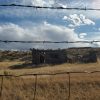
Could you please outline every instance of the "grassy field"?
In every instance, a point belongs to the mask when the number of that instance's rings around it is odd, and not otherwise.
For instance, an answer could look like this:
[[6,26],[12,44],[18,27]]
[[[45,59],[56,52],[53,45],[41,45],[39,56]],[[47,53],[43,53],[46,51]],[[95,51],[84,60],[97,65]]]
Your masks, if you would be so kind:
[[[63,74],[59,75],[52,75],[54,76],[46,75],[38,76],[37,79],[37,85],[35,80],[36,78],[35,76],[33,76],[16,77],[4,77],[3,80],[3,85],[2,82],[2,77],[0,77],[0,100],[69,100],[68,98],[69,96],[69,78],[68,74]],[[4,74],[9,75],[9,74],[18,75],[31,73],[30,74],[49,73],[67,72],[76,71],[89,71],[87,72],[96,71],[100,71],[100,63],[99,58],[97,63],[80,64],[76,63],[73,64],[67,63],[62,64],[58,65],[43,65],[35,66],[30,63],[29,60],[27,64],[26,60],[18,59],[17,60],[9,57],[10,60],[5,59],[5,56],[3,61],[1,58],[2,61],[0,63],[0,74]],[[98,72],[96,73],[88,74],[90,73],[82,74],[84,73],[78,74],[79,73],[74,74],[70,74],[70,100],[96,100],[100,100],[100,73]],[[13,54],[8,54],[11,55]],[[1,90],[2,88],[2,92]],[[36,91],[34,90],[36,89]],[[35,95],[35,99],[34,98]],[[36,85],[36,88],[35,87]]]
[[[30,64],[25,64],[25,62],[21,61],[3,61],[5,62],[0,62],[0,74],[12,74],[17,75],[31,73],[52,73],[61,72],[80,71],[99,71],[100,69],[100,62],[98,61],[97,63],[81,64],[67,64],[67,63],[59,65],[48,65],[34,66]],[[36,89],[35,100],[68,100],[69,90],[69,79],[67,74],[63,74],[61,75],[56,75],[52,76],[48,75],[38,76],[37,79],[37,84]],[[100,73],[96,73],[92,74],[71,74],[70,79],[71,79],[70,88],[70,100],[100,100]],[[28,76],[26,77],[16,77],[18,78],[10,77],[4,77],[2,94],[0,100],[34,100],[35,84],[35,77],[33,76]],[[0,81],[1,82],[2,82],[1,80]],[[1,83],[0,84],[1,87]]]
[[43,65],[35,66],[30,63],[28,63],[28,64],[23,61],[8,61],[0,62],[0,72],[2,75],[5,71],[6,72],[9,74],[19,74],[17,75],[21,74],[34,73],[50,73],[63,72],[78,71],[99,71],[100,69],[100,62],[99,59],[97,63],[80,64],[74,63],[75,64],[66,63],[59,65]]
[[[1,98],[0,100],[34,100],[34,91],[35,93],[35,100],[68,100],[69,92],[69,88],[68,75],[66,74],[62,75],[46,76],[38,76],[37,78],[36,93],[35,90],[35,78],[34,76],[28,77],[22,77],[18,78],[10,77],[5,77],[3,83],[3,88]],[[100,100],[100,74],[98,73],[94,74],[75,74],[71,74],[70,94],[70,100]]]

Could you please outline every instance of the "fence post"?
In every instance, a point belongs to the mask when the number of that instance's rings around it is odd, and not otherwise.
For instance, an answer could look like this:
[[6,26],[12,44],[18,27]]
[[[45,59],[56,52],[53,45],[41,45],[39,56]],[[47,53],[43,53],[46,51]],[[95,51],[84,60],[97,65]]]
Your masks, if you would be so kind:
[[70,72],[68,72],[68,76],[69,82],[69,89],[68,100],[70,100],[70,98],[71,88],[70,84],[71,86],[70,74]]
[[0,99],[2,97],[2,93],[3,87],[3,82],[4,78],[3,80],[4,76],[2,76],[1,83],[0,94]]
[[36,96],[37,84],[37,75],[35,75],[35,81],[34,92],[34,99],[32,100],[36,100]]

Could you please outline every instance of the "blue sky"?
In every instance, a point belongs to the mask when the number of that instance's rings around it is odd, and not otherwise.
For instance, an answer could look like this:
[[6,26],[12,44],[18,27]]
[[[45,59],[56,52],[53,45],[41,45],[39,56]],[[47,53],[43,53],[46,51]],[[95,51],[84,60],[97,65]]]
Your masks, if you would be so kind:
[[[64,40],[68,41],[87,40],[100,40],[100,11],[87,11],[67,10],[60,10],[40,9],[29,8],[9,7],[0,7],[0,40],[43,40],[60,41],[64,41]],[[53,6],[72,7],[80,7],[95,8],[99,8],[100,4],[100,0],[65,0],[67,1],[63,0],[0,0],[0,4],[8,4],[12,3],[29,5],[44,6]],[[16,44],[12,43],[14,44],[2,44],[0,45],[0,49],[26,49],[35,47],[36,48],[64,48],[69,47],[90,46],[94,46],[99,47],[100,45],[99,43],[91,44],[57,44],[59,45],[51,44],[25,44]]]

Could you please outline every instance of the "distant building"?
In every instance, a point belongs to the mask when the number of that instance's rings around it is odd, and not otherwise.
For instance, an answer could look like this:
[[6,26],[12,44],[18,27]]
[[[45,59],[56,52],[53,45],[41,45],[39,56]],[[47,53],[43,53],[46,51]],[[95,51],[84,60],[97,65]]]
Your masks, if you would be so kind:
[[[33,49],[35,48],[31,49],[32,53],[32,63],[35,64],[54,64],[69,63],[84,63],[97,62],[96,52],[95,54],[95,52],[91,50],[89,51],[88,49],[87,53],[85,48],[85,52],[83,52],[84,50],[82,52],[82,48],[81,50],[77,50],[75,51],[75,48],[73,53],[72,51],[69,49],[71,53],[69,53],[68,49],[61,49],[53,50],[49,49],[45,50],[41,49],[43,50],[37,49]],[[78,53],[74,53],[75,52],[78,51]]]
[[44,64],[42,63],[51,64],[56,64],[63,63],[67,62],[67,54],[65,50],[59,50],[61,49],[55,50],[44,50],[32,49],[32,63],[35,64]]

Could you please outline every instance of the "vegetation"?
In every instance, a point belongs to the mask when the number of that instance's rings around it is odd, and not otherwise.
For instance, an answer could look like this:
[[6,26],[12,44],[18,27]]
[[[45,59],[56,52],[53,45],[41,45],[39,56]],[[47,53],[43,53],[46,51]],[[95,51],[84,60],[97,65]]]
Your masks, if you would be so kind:
[[[11,78],[7,77],[4,78],[4,82],[3,87],[1,100],[34,100],[34,93],[35,95],[35,100],[68,100],[69,92],[69,88],[68,75],[66,74],[62,75],[46,76],[38,76],[36,90],[35,92],[35,78],[34,76],[22,77],[18,78],[10,77]],[[70,100],[100,100],[100,74],[98,73],[94,74],[90,74],[92,75],[86,74],[72,74],[71,76],[70,95]]]
[[[2,83],[2,93],[0,89],[0,93],[3,94],[0,96],[0,100],[34,100],[34,94],[35,96],[35,100],[68,100],[69,92],[69,78],[68,74],[62,74],[60,75],[53,75],[55,76],[46,75],[38,76],[37,79],[36,92],[35,90],[35,86],[36,80],[35,76],[31,76],[15,77],[11,77],[5,76],[3,80],[3,85],[2,82],[2,77],[0,77],[0,88]],[[97,63],[80,64],[78,63],[71,64],[69,63],[66,63],[58,65],[40,65],[36,66],[31,64],[31,52],[14,51],[13,54],[10,52],[6,54],[5,55],[5,51],[2,51],[1,55],[0,53],[1,58],[0,67],[0,74],[9,75],[11,74],[16,75],[31,73],[37,74],[40,73],[51,73],[76,71],[99,71],[100,69],[100,62],[99,58]],[[70,87],[70,100],[100,100],[100,73],[98,72],[99,73],[85,74],[70,74],[70,82],[71,80]],[[2,58],[3,55],[3,60]],[[11,57],[12,59],[9,58]]]

